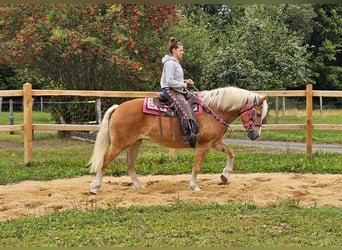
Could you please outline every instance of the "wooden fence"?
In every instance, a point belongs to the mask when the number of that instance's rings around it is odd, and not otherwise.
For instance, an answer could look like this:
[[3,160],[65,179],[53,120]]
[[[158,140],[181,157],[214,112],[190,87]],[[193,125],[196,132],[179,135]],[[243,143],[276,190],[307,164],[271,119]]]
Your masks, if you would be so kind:
[[[30,83],[25,83],[22,90],[0,90],[0,97],[23,97],[23,106],[24,120],[23,124],[17,125],[0,125],[0,132],[24,131],[24,161],[27,165],[33,161],[33,149],[32,145],[33,139],[33,131],[97,131],[101,125],[86,125],[64,124],[33,124],[32,121],[33,105],[32,98],[35,96],[74,96],[93,97],[122,98],[155,97],[157,93],[153,92],[140,92],[118,91],[99,91],[77,90],[35,90]],[[307,84],[306,90],[280,91],[256,91],[254,92],[265,94],[271,97],[306,97],[306,124],[263,124],[263,130],[306,130],[306,151],[308,155],[312,155],[312,140],[313,130],[342,130],[342,125],[336,124],[313,124],[313,97],[342,97],[342,91],[333,91],[313,90],[311,84]],[[233,128],[240,129],[245,129],[240,125],[232,125]]]

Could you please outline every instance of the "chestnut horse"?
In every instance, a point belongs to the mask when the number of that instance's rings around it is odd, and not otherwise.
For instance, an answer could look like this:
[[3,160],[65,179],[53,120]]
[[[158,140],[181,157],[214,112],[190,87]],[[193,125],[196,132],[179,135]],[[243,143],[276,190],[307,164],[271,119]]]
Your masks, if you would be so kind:
[[[178,120],[170,117],[160,117],[153,115],[143,113],[143,106],[144,98],[137,98],[125,102],[119,105],[114,105],[107,110],[105,114],[100,128],[98,132],[92,155],[89,164],[91,168],[91,172],[96,172],[96,176],[90,187],[90,194],[97,194],[101,186],[104,170],[111,161],[127,148],[127,154],[126,163],[134,188],[139,189],[143,188],[138,179],[135,169],[135,163],[142,140],[147,139],[162,146],[175,149],[186,148],[190,148],[189,144],[184,142],[180,126],[172,125],[169,119]],[[232,149],[223,143],[223,139],[230,123],[240,116],[243,124],[246,129],[248,137],[252,140],[257,139],[261,132],[262,121],[267,114],[268,106],[265,95],[260,95],[244,89],[233,87],[225,87],[212,90],[202,91],[200,93],[202,97],[201,103],[204,108],[203,114],[196,116],[199,126],[199,133],[197,137],[197,143],[195,147],[195,154],[189,188],[195,191],[201,190],[196,183],[197,177],[199,173],[201,164],[209,150],[212,148],[224,152],[227,156],[227,162],[223,170],[221,177],[221,182],[226,183],[233,169],[234,153]]]

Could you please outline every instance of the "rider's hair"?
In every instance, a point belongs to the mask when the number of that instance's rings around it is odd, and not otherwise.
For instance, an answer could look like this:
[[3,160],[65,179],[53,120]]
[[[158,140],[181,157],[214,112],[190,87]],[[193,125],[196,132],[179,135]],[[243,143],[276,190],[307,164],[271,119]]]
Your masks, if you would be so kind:
[[183,45],[181,42],[177,41],[178,40],[174,37],[170,37],[169,42],[169,50],[170,54],[172,54],[172,50],[175,49],[176,49],[180,46],[184,46]]

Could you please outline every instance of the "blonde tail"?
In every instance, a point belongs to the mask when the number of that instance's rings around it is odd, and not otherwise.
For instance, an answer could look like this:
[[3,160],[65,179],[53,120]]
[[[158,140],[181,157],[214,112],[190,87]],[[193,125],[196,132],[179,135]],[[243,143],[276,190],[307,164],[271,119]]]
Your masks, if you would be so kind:
[[109,131],[109,122],[111,114],[112,114],[119,105],[112,105],[106,112],[103,118],[100,129],[99,130],[96,139],[93,151],[93,153],[88,163],[88,167],[90,164],[90,171],[91,173],[99,171],[102,168],[103,164],[104,157],[107,151],[110,142]]

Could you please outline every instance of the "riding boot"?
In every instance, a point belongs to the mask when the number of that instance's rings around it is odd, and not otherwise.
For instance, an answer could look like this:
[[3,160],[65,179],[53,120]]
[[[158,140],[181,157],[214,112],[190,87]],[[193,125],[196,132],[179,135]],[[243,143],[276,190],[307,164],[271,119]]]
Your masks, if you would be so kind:
[[180,118],[181,125],[181,129],[183,134],[183,139],[185,142],[189,142],[189,144],[191,147],[195,147],[196,146],[198,131],[198,126],[195,120],[189,119]]

